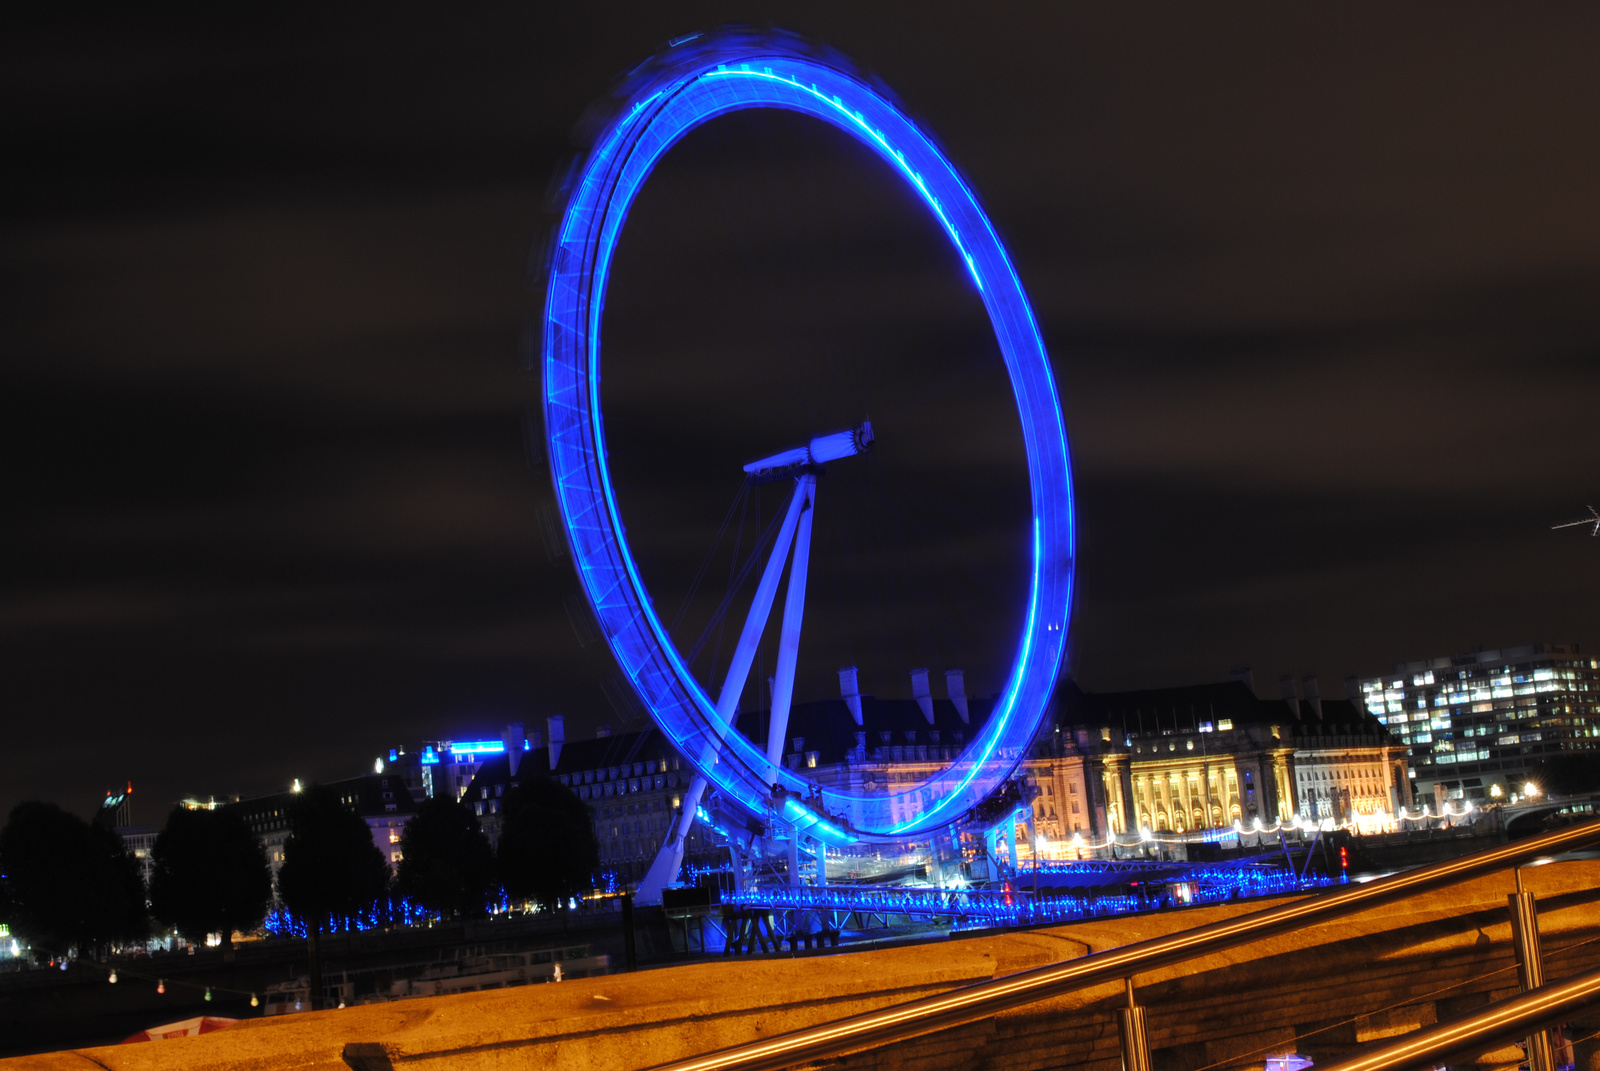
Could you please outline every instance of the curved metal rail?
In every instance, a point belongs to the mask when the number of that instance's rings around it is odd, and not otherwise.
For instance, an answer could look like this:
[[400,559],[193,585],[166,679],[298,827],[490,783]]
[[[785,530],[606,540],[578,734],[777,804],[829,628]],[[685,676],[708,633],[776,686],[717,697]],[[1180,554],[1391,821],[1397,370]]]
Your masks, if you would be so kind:
[[1225,950],[1313,924],[1322,923],[1600,841],[1600,819],[1404,873],[1075,959],[961,987],[939,994],[655,1067],[650,1071],[773,1071],[859,1049],[868,1048],[987,1018],[999,1012]]

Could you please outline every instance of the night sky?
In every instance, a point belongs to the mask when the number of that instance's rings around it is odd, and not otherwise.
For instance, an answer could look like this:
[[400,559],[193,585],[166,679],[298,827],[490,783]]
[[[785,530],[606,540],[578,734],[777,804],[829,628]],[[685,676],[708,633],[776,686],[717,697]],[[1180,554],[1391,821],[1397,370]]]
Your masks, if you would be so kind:
[[[0,433],[5,440],[0,609],[0,809],[40,796],[85,814],[107,787],[135,782],[138,820],[156,822],[179,795],[272,792],[292,779],[351,776],[394,745],[497,734],[505,721],[566,714],[571,737],[636,717],[574,615],[571,564],[551,552],[523,341],[541,300],[529,285],[575,122],[620,74],[679,34],[732,22],[780,25],[827,42],[882,78],[964,169],[1011,249],[1054,359],[1076,468],[1081,558],[1071,668],[1087,689],[1192,684],[1250,664],[1264,693],[1282,672],[1321,674],[1325,694],[1401,660],[1548,639],[1600,645],[1600,540],[1548,527],[1600,503],[1600,12],[1587,5],[1409,7],[1401,10],[977,5],[543,4],[425,12],[391,6],[181,5],[93,22],[9,21],[0,33]],[[704,129],[672,153],[629,219],[607,308],[605,405],[623,511],[663,615],[673,619],[752,458],[870,416],[881,443],[823,477],[799,697],[834,695],[833,668],[859,663],[864,691],[909,696],[909,669],[963,667],[974,692],[998,689],[1015,625],[1027,504],[1016,421],[981,308],[926,214],[874,159],[830,131],[762,112]],[[727,584],[725,551],[674,633],[693,643]],[[783,503],[768,486],[745,518],[744,545]]]

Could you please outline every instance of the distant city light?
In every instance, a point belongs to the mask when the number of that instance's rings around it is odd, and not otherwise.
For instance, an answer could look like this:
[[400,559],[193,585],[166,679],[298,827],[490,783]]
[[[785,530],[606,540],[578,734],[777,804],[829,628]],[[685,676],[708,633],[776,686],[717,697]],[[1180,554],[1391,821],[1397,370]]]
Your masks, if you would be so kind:
[[292,782],[291,791],[294,793],[299,793],[303,791],[302,785],[300,780],[297,778]]
[[504,753],[505,745],[501,740],[489,741],[455,742],[449,745],[450,751],[455,754],[475,754]]
[[384,769],[384,761],[381,757],[375,760],[374,767],[374,774],[382,774]]

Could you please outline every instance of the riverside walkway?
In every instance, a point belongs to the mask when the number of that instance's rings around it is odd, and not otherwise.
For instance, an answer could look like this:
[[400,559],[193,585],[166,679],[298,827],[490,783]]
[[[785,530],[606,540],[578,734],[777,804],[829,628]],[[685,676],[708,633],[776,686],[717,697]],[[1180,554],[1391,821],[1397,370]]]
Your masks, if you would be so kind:
[[[456,1071],[536,1066],[541,1071],[633,1071],[941,991],[967,983],[1072,958],[1260,909],[1261,900],[1109,918],[868,951],[708,962],[566,982],[276,1017],[195,1038],[36,1055],[0,1061],[0,1071],[199,1069],[234,1071],[422,1068]],[[1369,1039],[1395,1035],[1486,1003],[1517,989],[1505,903],[1515,879],[1505,872],[1137,977],[1139,1000],[1150,1008],[1150,1046],[1157,1071],[1255,1071],[1271,1057],[1296,1053],[1323,1061]],[[908,1071],[1061,1068],[1114,1071],[1121,1065],[1113,1013],[1123,999],[1121,984],[1080,991],[916,1039],[827,1061],[830,1067]],[[1577,860],[1522,869],[1524,884],[1538,897],[1548,976],[1556,980],[1600,965],[1600,861]],[[1579,1071],[1596,1071],[1591,1041],[1577,1049]],[[1600,1026],[1579,1022],[1579,1037]]]

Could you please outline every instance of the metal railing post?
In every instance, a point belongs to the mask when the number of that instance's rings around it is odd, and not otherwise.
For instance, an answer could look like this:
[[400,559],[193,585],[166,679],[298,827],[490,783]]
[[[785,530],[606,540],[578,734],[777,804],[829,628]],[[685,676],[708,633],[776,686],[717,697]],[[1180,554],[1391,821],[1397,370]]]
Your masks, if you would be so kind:
[[[1516,868],[1517,891],[1508,897],[1510,911],[1512,938],[1521,990],[1526,993],[1543,986],[1544,978],[1534,894],[1523,889],[1520,868]],[[1539,1030],[1527,1036],[1526,1045],[1530,1071],[1556,1071],[1553,1047],[1548,1030]]]
[[1120,1040],[1123,1071],[1151,1071],[1151,1067],[1146,1020],[1146,1009],[1137,1005],[1132,977],[1125,981],[1127,998],[1127,1006],[1116,1010]]
[[1600,1000],[1600,969],[1484,1007],[1472,1015],[1360,1048],[1338,1060],[1319,1067],[1319,1071],[1425,1071],[1442,1066],[1460,1066],[1465,1060],[1512,1040],[1559,1023]]
[[1155,970],[1409,898],[1600,841],[1600,821],[1591,821],[1481,852],[1317,895],[1079,957],[959,987],[946,992],[888,1006],[656,1066],[652,1071],[776,1071],[859,1049],[869,1048],[984,1019],[1017,1007]]

